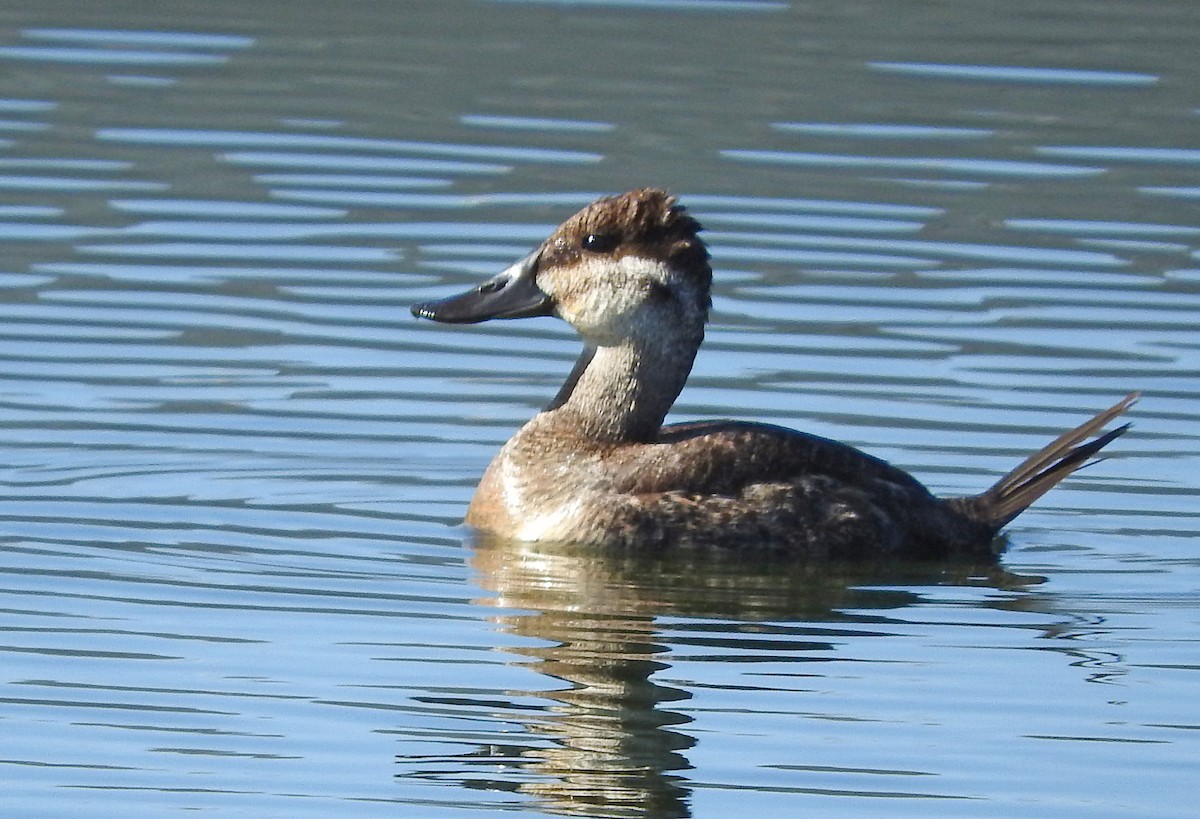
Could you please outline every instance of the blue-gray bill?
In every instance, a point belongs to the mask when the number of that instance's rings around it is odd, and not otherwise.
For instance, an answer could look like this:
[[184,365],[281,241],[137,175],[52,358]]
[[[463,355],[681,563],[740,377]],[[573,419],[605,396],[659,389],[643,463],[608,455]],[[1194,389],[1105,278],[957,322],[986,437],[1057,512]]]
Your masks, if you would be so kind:
[[551,298],[539,288],[536,281],[539,254],[535,252],[515,263],[497,275],[469,291],[440,300],[413,305],[411,309],[414,316],[452,324],[471,324],[493,319],[514,319],[552,315]]

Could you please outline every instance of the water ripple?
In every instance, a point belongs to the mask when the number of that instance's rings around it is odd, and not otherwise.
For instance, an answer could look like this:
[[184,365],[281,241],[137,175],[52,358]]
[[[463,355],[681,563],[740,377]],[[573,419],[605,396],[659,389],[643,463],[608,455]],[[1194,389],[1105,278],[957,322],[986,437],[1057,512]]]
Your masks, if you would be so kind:
[[[1187,13],[1118,3],[1099,15],[1063,9],[981,18],[954,4],[817,11],[785,3],[571,3],[535,10],[480,3],[473,17],[444,4],[343,4],[331,15],[284,14],[269,4],[240,4],[233,27],[174,4],[83,4],[46,0],[21,12],[31,27],[8,36],[7,89],[0,102],[3,268],[0,272],[0,657],[0,753],[7,813],[18,816],[175,814],[492,816],[498,810],[619,817],[897,811],[1092,814],[1096,804],[1164,813],[1185,802],[1195,745],[1196,484],[1200,285],[1189,88],[1195,60]],[[561,218],[602,191],[666,183],[705,225],[716,268],[708,338],[671,419],[738,417],[783,424],[864,446],[949,494],[975,493],[1056,434],[1134,388],[1144,389],[1129,435],[1014,523],[1002,566],[805,567],[719,556],[614,556],[478,541],[458,525],[481,473],[499,446],[560,388],[581,344],[553,318],[449,328],[411,318],[408,305],[476,285],[534,247]],[[1057,67],[1082,42],[1103,43],[1112,72],[963,65],[963,59]],[[718,152],[722,146],[785,147],[800,140],[816,151]],[[913,762],[913,747],[949,749]]]
[[579,132],[603,133],[615,130],[617,125],[608,122],[532,117],[485,115],[462,115],[459,119],[462,124],[473,127],[520,131]]
[[790,7],[790,3],[779,0],[487,0],[494,3],[563,5],[569,7],[610,7],[622,9],[657,11],[710,12],[745,12],[784,11]]
[[1126,146],[1040,146],[1035,149],[1037,153],[1047,156],[1061,157],[1070,159],[1149,163],[1179,164],[1190,165],[1200,163],[1200,149]]
[[[1125,260],[1111,253],[1065,249],[996,245],[960,242],[944,242],[910,239],[821,236],[751,232],[714,231],[710,235],[720,242],[753,242],[764,250],[776,246],[820,247],[922,254],[947,259],[965,259],[1004,262],[1025,262],[1038,265],[1073,265],[1089,267],[1119,267],[1128,264]],[[926,265],[934,264],[928,259],[913,258],[911,262]]]
[[[923,170],[987,176],[1044,178],[1055,177],[1067,178],[1092,176],[1104,173],[1106,168],[1037,162],[981,158],[919,157],[891,157],[863,154],[859,155],[769,150],[724,149],[720,155],[736,161],[794,166],[849,168],[876,168],[902,170]],[[1096,159],[1096,155],[1068,155],[1072,158]]]
[[214,148],[295,148],[400,153],[465,158],[479,158],[505,162],[597,163],[603,156],[590,152],[562,150],[533,147],[492,146],[306,134],[190,129],[143,128],[102,128],[97,131],[96,138],[101,141],[149,145],[169,145]]
[[878,71],[934,78],[998,82],[1114,86],[1143,86],[1154,85],[1160,79],[1157,75],[1138,72],[1083,69],[1009,66],[966,65],[878,61],[867,63],[871,68]]
[[896,124],[892,123],[852,123],[778,122],[771,125],[780,132],[822,136],[879,139],[950,140],[987,138],[996,135],[995,129]]
[[0,46],[0,59],[22,61],[96,65],[145,66],[207,66],[224,64],[229,58],[224,55],[126,49],[114,50],[104,48],[12,46]]
[[55,110],[58,106],[57,102],[46,100],[40,100],[18,99],[6,98],[8,99],[0,99],[0,111],[19,113],[42,113]]
[[262,242],[254,243],[220,243],[159,242],[160,243],[130,244],[78,245],[77,250],[82,253],[101,255],[122,255],[134,257],[148,256],[165,258],[296,261],[314,263],[328,262],[383,263],[394,261],[400,256],[393,250],[364,248],[355,246],[276,244]]
[[343,155],[296,153],[277,151],[234,151],[220,155],[223,160],[232,164],[303,169],[316,168],[320,169],[415,173],[456,174],[504,174],[513,171],[510,165],[493,162],[482,162],[404,157],[351,156]]
[[209,200],[183,200],[162,198],[158,199],[114,199],[109,201],[110,207],[123,212],[177,216],[199,216],[218,217],[225,220],[238,219],[258,219],[271,220],[287,218],[300,219],[336,219],[345,217],[347,213],[344,209],[322,208],[270,203]]
[[211,49],[243,49],[254,46],[255,38],[231,35],[206,34],[187,32],[49,28],[29,28],[21,30],[22,36],[31,39],[96,43],[107,45],[124,45],[129,44],[167,46],[182,48]]

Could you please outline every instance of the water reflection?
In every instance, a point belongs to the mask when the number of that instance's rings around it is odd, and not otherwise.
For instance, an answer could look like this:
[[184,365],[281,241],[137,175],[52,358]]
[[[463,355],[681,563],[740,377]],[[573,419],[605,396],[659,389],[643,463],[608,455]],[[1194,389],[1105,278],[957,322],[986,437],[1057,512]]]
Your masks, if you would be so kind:
[[[669,682],[674,652],[700,652],[705,660],[721,663],[780,663],[809,670],[839,661],[837,646],[857,637],[887,635],[890,613],[919,602],[918,586],[965,585],[1008,590],[1026,589],[1042,579],[1016,576],[992,564],[917,564],[810,566],[716,555],[637,556],[602,554],[561,545],[515,543],[487,538],[478,543],[472,561],[481,585],[496,596],[483,601],[504,610],[494,618],[503,630],[532,642],[511,650],[527,666],[553,680],[552,689],[526,693],[551,704],[527,718],[523,735],[539,740],[498,754],[485,748],[468,756],[491,761],[488,777],[459,783],[534,796],[540,809],[564,815],[690,817],[689,751],[699,739],[687,729],[693,719],[683,706],[693,694]],[[908,791],[905,796],[946,798],[945,794]]]

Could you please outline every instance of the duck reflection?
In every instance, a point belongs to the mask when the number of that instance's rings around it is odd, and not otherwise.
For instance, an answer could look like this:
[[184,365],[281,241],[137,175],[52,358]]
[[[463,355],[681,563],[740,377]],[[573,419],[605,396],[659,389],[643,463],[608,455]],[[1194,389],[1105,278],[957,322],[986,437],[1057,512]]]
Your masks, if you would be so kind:
[[[495,595],[479,602],[501,609],[494,620],[510,633],[535,640],[536,646],[508,649],[557,684],[550,689],[530,693],[551,705],[525,722],[525,737],[544,741],[504,751],[511,775],[507,781],[462,782],[473,787],[517,791],[537,798],[541,810],[564,815],[689,817],[686,752],[698,740],[686,731],[691,718],[672,708],[692,695],[654,677],[669,668],[671,646],[702,646],[707,652],[730,655],[769,647],[775,655],[827,661],[833,642],[886,621],[884,611],[912,605],[919,595],[896,586],[942,583],[1016,587],[1038,581],[1010,575],[995,565],[937,564],[810,566],[716,555],[633,556],[606,554],[560,545],[478,541],[472,561],[482,586]],[[664,636],[662,617],[694,618],[698,622]],[[702,618],[721,618],[721,628],[706,629]],[[768,621],[788,620],[786,627],[764,630]],[[864,583],[887,584],[889,588],[864,588]],[[481,752],[495,757],[495,748]]]

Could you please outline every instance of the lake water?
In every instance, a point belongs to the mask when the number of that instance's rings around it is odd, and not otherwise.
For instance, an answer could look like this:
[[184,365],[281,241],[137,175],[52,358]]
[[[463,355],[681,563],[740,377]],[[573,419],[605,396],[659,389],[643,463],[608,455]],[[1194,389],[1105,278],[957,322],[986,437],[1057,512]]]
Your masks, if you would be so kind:
[[[929,3],[666,0],[635,2],[82,3],[42,0],[0,8],[0,767],[3,816],[481,817],[507,813],[599,817],[1178,817],[1190,811],[1200,759],[1200,4],[1151,0]],[[707,227],[717,273],[712,329],[674,419],[731,416],[780,423],[852,442],[911,470],[940,493],[975,493],[1056,434],[1139,388],[1133,431],[1013,524],[1000,566],[806,567],[681,556],[630,560],[474,542],[459,523],[478,477],[499,445],[558,389],[578,343],[552,319],[453,329],[411,319],[410,303],[453,292],[503,268],[593,196],[650,184],[672,188]]]

